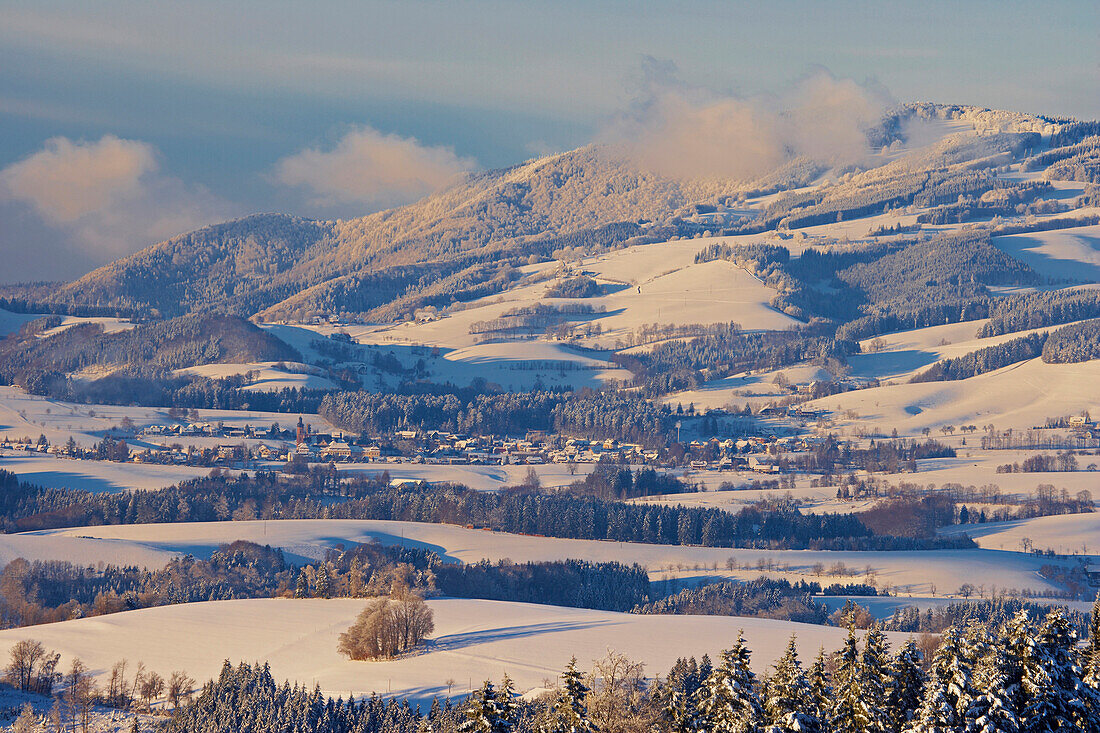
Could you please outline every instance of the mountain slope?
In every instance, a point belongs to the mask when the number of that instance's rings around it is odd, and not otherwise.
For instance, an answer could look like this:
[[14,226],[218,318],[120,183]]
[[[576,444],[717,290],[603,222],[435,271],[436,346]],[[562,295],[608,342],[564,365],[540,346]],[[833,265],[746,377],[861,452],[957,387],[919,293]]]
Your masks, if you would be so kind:
[[[132,256],[95,270],[57,293],[52,301],[132,308],[155,308],[166,314],[208,309],[228,310],[241,315],[263,314],[265,318],[288,318],[336,310],[368,311],[402,297],[409,289],[430,295],[432,284],[441,297],[490,280],[501,265],[524,262],[530,253],[546,254],[572,237],[584,242],[621,240],[639,232],[638,220],[666,219],[698,198],[711,198],[736,187],[731,183],[679,182],[639,171],[591,147],[477,175],[417,203],[344,222],[318,222],[280,215],[259,215],[211,227],[152,246]],[[601,231],[607,224],[627,223],[615,231]]]
[[301,260],[313,258],[335,246],[333,223],[317,222],[280,214],[261,214],[201,229],[149,247],[135,254],[102,267],[67,285],[49,300],[57,303],[108,306],[129,309],[157,309],[162,315],[171,316],[194,310],[215,309],[228,310],[239,315],[250,315],[264,304],[281,299],[298,290],[293,277],[286,277]]
[[[712,232],[737,233],[802,228],[850,220],[908,206],[942,208],[964,197],[977,198],[996,186],[996,169],[1015,163],[1072,124],[1013,113],[934,105],[907,105],[886,116],[880,128],[868,131],[868,156],[857,164],[832,171],[812,161],[796,159],[755,181],[676,180],[643,170],[605,147],[589,146],[504,169],[475,174],[416,203],[346,221],[321,222],[274,214],[252,216],[178,237],[96,270],[57,292],[51,299],[57,305],[92,305],[139,310],[156,309],[166,316],[211,309],[271,320],[304,320],[313,315],[346,312],[368,321],[397,321],[425,305],[443,306],[506,290],[518,276],[514,268],[534,257],[545,260],[561,249],[579,248],[589,253],[630,243]],[[906,143],[904,131],[925,129]]]

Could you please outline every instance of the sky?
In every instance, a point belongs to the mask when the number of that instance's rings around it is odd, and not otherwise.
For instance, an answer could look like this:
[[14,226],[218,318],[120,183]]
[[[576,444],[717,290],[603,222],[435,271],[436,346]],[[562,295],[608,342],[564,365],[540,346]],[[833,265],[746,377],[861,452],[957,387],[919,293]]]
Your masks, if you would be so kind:
[[[843,127],[890,102],[927,100],[1090,119],[1100,118],[1100,7],[1095,1],[1059,2],[765,2],[484,2],[220,0],[157,1],[0,0],[0,254],[6,263],[0,282],[71,278],[154,242],[215,222],[258,211],[280,211],[316,218],[348,218],[417,199],[470,170],[499,167],[627,133],[639,119],[662,134],[732,145],[723,162],[738,170],[768,163],[767,152],[739,152],[749,130],[770,131],[778,107],[794,103],[808,120],[845,99],[861,109]],[[806,147],[832,144],[787,131]],[[707,161],[707,151],[692,148],[685,159]],[[824,108],[812,99],[824,88],[831,101]],[[730,118],[748,122],[729,135]]]

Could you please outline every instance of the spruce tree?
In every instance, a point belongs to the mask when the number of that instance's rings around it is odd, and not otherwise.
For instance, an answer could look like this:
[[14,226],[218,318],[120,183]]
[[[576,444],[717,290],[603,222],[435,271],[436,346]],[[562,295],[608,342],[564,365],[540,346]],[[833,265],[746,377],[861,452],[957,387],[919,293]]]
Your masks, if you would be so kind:
[[302,568],[298,574],[295,592],[295,598],[306,598],[310,597],[309,581],[304,568]]
[[1011,708],[1011,702],[1005,684],[1005,655],[997,645],[991,645],[986,654],[978,663],[974,673],[975,687],[979,692],[973,699],[965,716],[967,733],[1019,733],[1020,729],[1018,717]]
[[749,667],[750,653],[744,643],[743,636],[741,632],[732,648],[722,652],[719,662],[705,682],[700,692],[699,714],[702,726],[711,733],[756,733],[763,718],[763,710],[755,685],[755,677]]
[[888,642],[882,629],[875,624],[864,636],[864,646],[861,662],[862,689],[870,720],[867,730],[880,733],[886,730],[889,725],[889,720],[885,709],[888,685],[890,677]]
[[932,672],[925,686],[924,697],[913,721],[907,729],[905,733],[960,733],[963,729],[962,721],[949,698],[946,684],[934,666]]
[[326,562],[320,562],[316,573],[315,590],[316,596],[320,598],[329,598],[332,592],[330,579]]
[[829,725],[830,730],[836,733],[870,733],[878,730],[876,714],[868,705],[863,692],[864,676],[853,624],[849,622],[848,635],[843,646],[838,655],[836,670],[834,674],[834,686]]
[[910,726],[911,733],[940,733],[944,731],[958,732],[964,729],[965,715],[971,704],[973,697],[968,663],[965,658],[965,652],[961,634],[957,627],[952,626],[944,632],[940,645],[933,656],[932,671],[925,687],[924,697],[914,723]]
[[481,688],[471,697],[465,712],[466,718],[457,729],[461,733],[507,733],[511,730],[510,726],[502,725],[501,705],[496,691],[491,681],[486,679]]
[[820,721],[808,703],[812,698],[812,692],[797,655],[796,638],[792,634],[786,652],[774,665],[775,671],[765,684],[764,709],[768,725],[766,729],[767,733],[808,733],[821,730]]
[[824,647],[821,647],[817,656],[808,671],[807,676],[810,692],[806,710],[824,724],[828,716],[832,692]]
[[1094,692],[1082,680],[1082,671],[1076,660],[1077,635],[1061,607],[1053,607],[1035,634],[1024,666],[1023,689],[1026,700],[1022,720],[1024,730],[1033,733],[1100,729],[1100,721],[1094,718],[1092,700]]
[[899,733],[914,719],[922,701],[925,681],[922,666],[923,657],[914,640],[910,638],[897,650],[890,665],[885,706],[889,729],[895,733]]
[[584,685],[581,673],[576,668],[576,657],[573,657],[562,674],[562,688],[549,713],[549,718],[541,733],[594,733],[597,729],[588,717],[587,706],[585,698],[589,689]]
[[1022,719],[1026,703],[1026,696],[1023,683],[1024,673],[1030,653],[1034,629],[1026,611],[1021,610],[1004,624],[999,633],[999,645],[1004,653],[1002,668],[1004,676],[1005,693],[1010,709],[1016,717]]
[[1100,593],[1098,593],[1093,605],[1088,628],[1088,636],[1086,644],[1082,652],[1081,664],[1085,681],[1095,692],[1100,693]]
[[690,660],[679,659],[670,671],[664,688],[663,709],[664,718],[673,733],[693,733],[697,728],[696,694],[700,686],[699,670],[693,656]]
[[499,712],[497,733],[509,733],[518,727],[519,719],[519,707],[516,701],[517,695],[513,682],[506,672],[502,679],[500,688],[497,696]]

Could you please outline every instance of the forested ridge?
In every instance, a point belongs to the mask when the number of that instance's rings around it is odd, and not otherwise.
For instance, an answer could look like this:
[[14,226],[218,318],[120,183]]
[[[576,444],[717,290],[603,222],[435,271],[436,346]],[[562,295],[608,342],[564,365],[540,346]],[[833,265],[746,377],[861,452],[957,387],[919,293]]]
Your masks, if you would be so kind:
[[85,525],[285,518],[375,519],[470,525],[510,532],[567,538],[728,547],[870,550],[899,550],[974,547],[967,537],[901,538],[875,535],[853,514],[801,514],[797,510],[765,511],[751,507],[732,513],[717,509],[661,505],[637,505],[566,493],[544,494],[527,491],[481,492],[454,485],[389,487],[387,477],[338,482],[334,472],[319,471],[296,482],[279,481],[274,474],[258,472],[250,478],[217,476],[198,479],[160,490],[136,490],[121,494],[101,494],[69,489],[47,489],[19,481],[14,474],[0,469],[0,520],[6,532]]

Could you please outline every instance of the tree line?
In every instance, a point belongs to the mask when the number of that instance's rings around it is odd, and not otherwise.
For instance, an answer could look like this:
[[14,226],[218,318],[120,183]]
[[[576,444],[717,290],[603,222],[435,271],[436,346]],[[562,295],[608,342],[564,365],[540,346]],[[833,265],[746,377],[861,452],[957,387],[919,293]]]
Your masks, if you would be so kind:
[[544,494],[529,491],[479,492],[455,484],[391,487],[385,474],[376,480],[338,481],[334,472],[317,471],[292,481],[280,480],[275,474],[258,472],[253,476],[211,476],[156,490],[139,490],[118,494],[101,494],[69,489],[48,489],[20,482],[14,474],[0,469],[0,521],[7,531],[106,524],[293,518],[332,519],[376,519],[472,525],[509,532],[567,538],[728,547],[779,549],[895,550],[973,547],[967,538],[904,538],[876,535],[857,518],[847,514],[802,514],[793,509],[767,511],[748,506],[736,513],[711,508],[638,505],[562,493]]
[[1032,334],[1009,340],[997,345],[979,349],[959,357],[945,359],[937,362],[911,379],[911,383],[958,380],[965,379],[1002,368],[1009,365],[1036,358],[1043,354],[1048,337],[1046,332]]
[[670,433],[671,416],[668,408],[627,392],[601,392],[584,390],[577,392],[551,392],[545,391],[494,393],[457,392],[406,394],[359,392],[328,393],[321,401],[318,410],[320,415],[337,426],[352,431],[378,435],[401,429],[434,430],[463,433],[515,435],[530,431],[567,432],[594,439],[612,439],[650,444],[664,444]]

